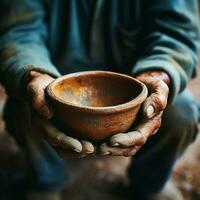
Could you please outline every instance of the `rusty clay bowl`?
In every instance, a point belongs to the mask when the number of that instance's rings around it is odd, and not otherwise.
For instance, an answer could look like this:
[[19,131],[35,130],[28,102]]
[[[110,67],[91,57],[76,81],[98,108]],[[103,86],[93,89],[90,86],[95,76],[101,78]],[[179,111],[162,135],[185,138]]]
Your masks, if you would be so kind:
[[125,132],[130,128],[134,121],[141,105],[147,97],[147,89],[145,85],[139,81],[127,75],[117,73],[104,71],[88,71],[86,72],[81,72],[69,74],[61,77],[52,82],[47,88],[47,93],[54,111],[54,115],[68,135],[81,139],[85,139],[91,141],[101,141],[113,135],[113,134]]

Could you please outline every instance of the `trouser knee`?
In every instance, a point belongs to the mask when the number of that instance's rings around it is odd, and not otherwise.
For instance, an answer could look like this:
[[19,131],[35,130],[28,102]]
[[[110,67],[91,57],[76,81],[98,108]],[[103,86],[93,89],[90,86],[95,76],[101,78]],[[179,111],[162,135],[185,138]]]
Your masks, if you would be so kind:
[[147,196],[159,192],[163,187],[165,183],[171,174],[174,164],[177,159],[183,152],[186,148],[194,139],[198,132],[198,123],[199,111],[197,103],[194,100],[187,92],[183,92],[183,93],[179,95],[173,105],[168,106],[164,113],[161,127],[159,131],[151,138],[147,142],[141,149],[133,158],[131,164],[129,168],[129,178],[131,187],[134,193],[143,194],[144,190]]
[[184,92],[178,96],[176,101],[166,109],[165,113],[164,113],[162,126],[160,132],[164,132],[166,139],[169,140],[169,143],[174,146],[180,145],[180,151],[183,151],[187,145],[191,143],[195,139],[198,132],[198,122],[199,112],[197,104],[188,92]]

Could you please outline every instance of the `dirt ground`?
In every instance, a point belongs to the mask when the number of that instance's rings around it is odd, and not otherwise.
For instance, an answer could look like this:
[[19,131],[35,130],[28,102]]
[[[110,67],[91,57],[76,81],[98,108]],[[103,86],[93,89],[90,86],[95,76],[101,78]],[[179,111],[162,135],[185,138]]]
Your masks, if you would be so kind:
[[[126,180],[126,169],[129,162],[129,158],[117,157],[107,157],[105,158],[90,158],[78,160],[68,161],[68,171],[70,171],[69,182],[63,190],[63,199],[74,200],[124,200],[127,198],[118,196],[113,190],[114,186],[121,180]],[[16,145],[12,138],[7,135],[4,129],[4,124],[0,117],[0,200],[15,199],[22,199],[21,194],[23,194],[25,185],[23,178],[26,171],[26,165],[24,159],[23,154]],[[200,137],[199,135],[196,140],[188,149],[177,163],[173,175],[172,179],[181,190],[185,196],[185,200],[200,200]],[[200,99],[200,76],[189,84],[189,88],[199,101]],[[6,97],[2,89],[0,89],[0,113],[1,113]]]

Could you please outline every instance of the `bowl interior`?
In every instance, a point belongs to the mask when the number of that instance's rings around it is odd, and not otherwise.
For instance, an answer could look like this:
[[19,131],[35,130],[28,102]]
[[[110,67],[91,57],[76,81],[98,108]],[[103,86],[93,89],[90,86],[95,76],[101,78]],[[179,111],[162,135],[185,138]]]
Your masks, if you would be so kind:
[[116,74],[92,73],[94,74],[83,74],[79,73],[81,74],[77,76],[70,76],[60,80],[55,84],[53,85],[52,90],[55,96],[67,103],[68,102],[75,105],[79,106],[100,107],[114,106],[126,103],[132,100],[138,96],[142,92],[142,88],[141,84],[132,79],[125,76],[120,76]]

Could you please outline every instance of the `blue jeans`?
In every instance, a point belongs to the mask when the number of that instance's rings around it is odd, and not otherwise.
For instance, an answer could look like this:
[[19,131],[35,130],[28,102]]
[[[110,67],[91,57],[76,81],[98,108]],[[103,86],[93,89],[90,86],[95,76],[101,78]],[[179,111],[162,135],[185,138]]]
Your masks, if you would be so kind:
[[[162,125],[158,133],[150,139],[144,146],[133,158],[128,170],[131,188],[134,194],[144,194],[144,190],[147,196],[156,193],[160,191],[171,174],[174,164],[179,157],[190,143],[194,141],[195,137],[198,132],[198,124],[199,110],[198,105],[190,94],[191,93],[185,91],[179,95],[173,105],[169,105],[165,111],[163,117]],[[29,165],[29,180],[28,184],[30,189],[38,191],[54,191],[60,189],[63,185],[66,179],[65,172],[65,163],[47,143],[43,140],[39,140],[32,138],[29,134],[31,125],[30,123],[29,108],[24,103],[18,102],[12,99],[9,99],[5,108],[5,119],[8,131],[13,135],[24,151]]]

